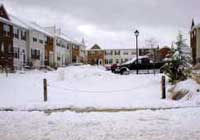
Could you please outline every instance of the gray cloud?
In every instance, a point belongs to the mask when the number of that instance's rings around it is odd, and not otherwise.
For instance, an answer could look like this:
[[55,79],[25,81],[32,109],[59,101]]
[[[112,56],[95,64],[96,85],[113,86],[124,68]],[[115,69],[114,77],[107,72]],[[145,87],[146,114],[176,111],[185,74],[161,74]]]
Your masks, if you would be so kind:
[[90,45],[96,42],[101,44],[105,47],[124,47],[126,48],[132,46],[133,36],[134,38],[133,32],[137,27],[141,32],[141,43],[142,45],[145,39],[153,37],[159,41],[161,45],[169,45],[171,41],[175,40],[176,34],[180,30],[188,37],[188,32],[190,28],[191,20],[194,17],[196,21],[200,21],[199,12],[199,8],[200,0],[139,0],[100,0],[61,0],[57,1],[53,0],[47,0],[43,1],[39,0],[6,0],[4,3],[12,13],[32,19],[44,25],[55,24],[61,27],[71,36],[80,40],[84,36]]

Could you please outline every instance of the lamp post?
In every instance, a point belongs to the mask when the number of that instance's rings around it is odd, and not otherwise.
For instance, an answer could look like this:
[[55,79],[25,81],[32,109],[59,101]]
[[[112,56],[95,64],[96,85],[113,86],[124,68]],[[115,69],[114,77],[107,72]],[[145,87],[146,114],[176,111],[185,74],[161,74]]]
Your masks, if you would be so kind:
[[136,72],[138,75],[138,41],[139,31],[137,30],[135,31],[136,41]]

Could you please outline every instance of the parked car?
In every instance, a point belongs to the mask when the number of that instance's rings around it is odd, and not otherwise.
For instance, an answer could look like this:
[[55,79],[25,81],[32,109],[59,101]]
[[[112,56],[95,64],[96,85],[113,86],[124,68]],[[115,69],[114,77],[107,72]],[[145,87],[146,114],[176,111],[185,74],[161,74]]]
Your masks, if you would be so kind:
[[154,63],[147,57],[149,56],[139,56],[138,59],[138,66],[137,63],[137,59],[135,58],[131,59],[131,60],[124,63],[116,67],[116,68],[112,70],[112,72],[117,73],[124,74],[128,74],[130,70],[136,70],[138,67],[138,70],[146,70],[155,69],[159,69],[166,63],[164,62],[158,62]]
[[105,69],[108,71],[112,70],[111,69],[111,65],[105,65]]
[[119,66],[118,64],[115,64],[111,65],[111,70],[114,74],[115,73],[115,69]]

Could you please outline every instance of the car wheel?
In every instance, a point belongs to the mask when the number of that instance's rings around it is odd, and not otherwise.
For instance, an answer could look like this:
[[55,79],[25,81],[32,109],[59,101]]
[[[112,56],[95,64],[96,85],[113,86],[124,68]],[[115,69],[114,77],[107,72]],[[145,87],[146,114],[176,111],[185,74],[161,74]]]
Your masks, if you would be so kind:
[[121,71],[121,75],[128,75],[129,73],[130,72],[126,69],[122,69]]

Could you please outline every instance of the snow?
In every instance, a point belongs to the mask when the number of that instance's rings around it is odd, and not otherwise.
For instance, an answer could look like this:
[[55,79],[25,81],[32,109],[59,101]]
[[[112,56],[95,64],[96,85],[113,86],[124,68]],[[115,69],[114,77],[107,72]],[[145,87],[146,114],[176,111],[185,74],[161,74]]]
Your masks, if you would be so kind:
[[197,82],[191,79],[188,79],[184,81],[178,83],[173,90],[173,92],[183,91],[187,91],[188,92],[186,96],[182,99],[180,100],[183,101],[189,101],[197,105],[200,105],[200,85],[198,84],[197,83]]
[[[174,101],[169,98],[165,100],[161,100],[161,88],[160,81],[162,75],[158,74],[154,76],[150,74],[148,75],[136,75],[134,74],[122,76],[123,75],[117,75],[105,70],[105,68],[101,67],[91,66],[87,65],[85,66],[70,66],[65,68],[61,68],[56,71],[51,72],[39,71],[37,70],[27,71],[23,74],[19,72],[15,74],[10,74],[7,78],[5,74],[0,74],[0,87],[1,91],[0,96],[0,109],[6,109],[8,108],[16,110],[36,110],[55,109],[59,108],[82,109],[100,109],[104,110],[111,109],[127,109],[158,108],[156,109],[165,108],[189,106],[195,106],[199,105],[192,102],[184,101]],[[43,79],[46,78],[48,83],[48,102],[44,103],[43,100]],[[167,89],[172,86],[167,85]]]
[[144,111],[127,112],[109,113],[86,113],[64,112],[59,112],[50,114],[46,114],[42,112],[0,112],[0,138],[3,140],[71,140],[167,140],[165,139],[174,140],[199,140],[200,134],[200,123],[198,123],[200,120],[200,108],[192,108],[188,109],[183,109],[151,111],[150,110]]
[[14,15],[10,15],[9,13],[9,17],[12,23],[15,25],[19,26],[23,28],[28,29],[28,26],[15,16]]
[[[0,139],[5,140],[52,140],[56,139],[63,140],[78,140],[82,139],[87,140],[147,140],[147,139],[160,140],[166,139],[175,140],[179,139],[184,140],[192,139],[193,140],[198,140],[200,136],[200,124],[195,122],[200,122],[200,108],[199,103],[200,99],[197,90],[200,86],[191,79],[178,83],[173,90],[188,90],[191,98],[184,97],[181,101],[174,101],[169,98],[161,101],[160,81],[162,74],[152,75],[117,75],[107,71],[102,67],[85,65],[81,66],[71,66],[64,68],[60,68],[56,71],[48,72],[44,70],[34,70],[22,72],[20,71],[15,74],[9,74],[7,78],[5,73],[0,75]],[[43,88],[42,84],[45,77],[48,82],[48,102],[43,103]],[[5,109],[14,109],[14,111],[1,111]],[[168,89],[173,87],[167,84]],[[48,109],[56,109],[54,110],[46,110]],[[171,94],[167,93],[168,97]]]
[[[134,57],[134,58],[122,64],[123,65],[130,64],[136,61],[136,57]],[[148,58],[148,56],[138,56],[138,59]]]

